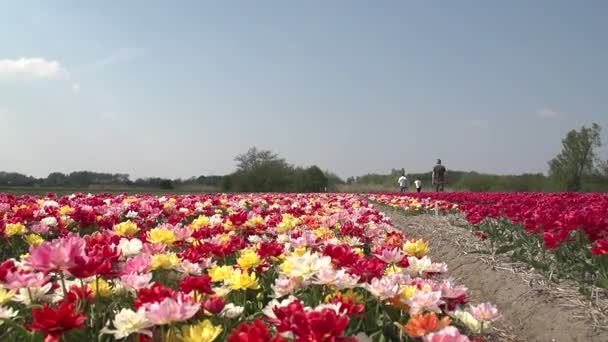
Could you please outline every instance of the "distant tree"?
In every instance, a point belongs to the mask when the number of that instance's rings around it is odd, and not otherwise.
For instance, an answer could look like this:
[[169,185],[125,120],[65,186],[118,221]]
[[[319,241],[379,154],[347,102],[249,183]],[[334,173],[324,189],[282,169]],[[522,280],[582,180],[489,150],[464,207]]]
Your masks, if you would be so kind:
[[606,160],[601,162],[600,162],[598,166],[598,173],[603,177],[608,179],[608,160]]
[[255,147],[251,147],[246,153],[238,155],[234,158],[237,163],[237,171],[248,171],[253,169],[265,163],[275,162],[280,164],[281,163],[285,163],[285,159],[279,158],[277,154],[271,151],[267,150],[259,150]]
[[328,186],[327,184],[328,191],[337,191],[338,189],[338,185],[346,184],[344,183],[346,182],[342,179],[336,174],[326,170],[324,173],[328,181]]
[[164,179],[162,180],[161,180],[159,185],[161,189],[168,190],[174,189],[174,183],[172,180],[168,179]]
[[290,191],[295,187],[295,169],[275,153],[267,150],[259,150],[253,147],[243,154],[238,155],[234,158],[237,163],[237,170],[226,178],[222,183],[222,188],[233,191],[244,192],[267,192]]
[[590,128],[584,126],[579,130],[571,130],[562,141],[563,148],[560,154],[549,161],[549,174],[552,179],[569,191],[580,191],[582,186],[582,181],[584,176],[593,172],[596,155],[594,150],[601,146],[600,132],[602,128],[594,122]]
[[349,184],[349,185],[354,183],[355,181],[355,177],[351,176],[346,179],[346,183]]
[[44,184],[50,186],[63,186],[66,184],[67,176],[64,174],[60,172],[51,172],[44,180]]
[[117,173],[119,174],[114,174],[112,177],[112,181],[116,183],[122,184],[126,184],[131,182],[129,174],[123,174]]
[[319,167],[315,166],[312,166],[306,169],[298,168],[295,169],[294,185],[293,190],[300,192],[323,192],[328,187],[329,181],[327,177],[323,171]]
[[305,176],[306,182],[308,189],[312,192],[323,192],[327,188],[329,184],[329,180],[325,173],[321,169],[315,165],[313,165],[305,170]]
[[0,184],[10,186],[32,186],[37,184],[38,180],[33,177],[14,172],[5,172],[1,171],[0,174]]

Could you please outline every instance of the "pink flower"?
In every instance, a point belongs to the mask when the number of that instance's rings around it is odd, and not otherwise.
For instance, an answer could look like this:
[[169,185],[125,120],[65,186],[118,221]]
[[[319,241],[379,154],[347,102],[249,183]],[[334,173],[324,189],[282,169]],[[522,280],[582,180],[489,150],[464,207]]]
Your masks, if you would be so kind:
[[389,277],[384,277],[380,279],[375,278],[371,280],[370,284],[364,284],[365,288],[375,297],[381,300],[383,300],[394,297],[399,293],[399,284],[395,282]]
[[329,227],[333,227],[337,224],[339,220],[339,216],[338,216],[335,214],[330,217],[330,218],[326,220],[325,224]]
[[3,286],[7,289],[17,289],[33,287],[42,287],[50,281],[50,277],[46,276],[42,273],[27,273],[13,272],[6,275],[6,282]]
[[485,303],[475,306],[471,305],[467,310],[472,314],[474,318],[480,321],[491,322],[496,321],[500,316],[496,307],[490,303]]
[[152,255],[155,254],[160,254],[164,253],[166,249],[166,245],[162,244],[153,244],[147,243],[143,245],[143,249],[142,252],[148,254]]
[[318,244],[317,242],[318,238],[317,237],[314,233],[307,231],[302,234],[302,236],[301,236],[292,242],[292,247],[297,248],[309,246],[314,246]]
[[50,229],[48,226],[41,223],[40,224],[36,224],[31,227],[32,232],[38,234],[46,234],[49,230]]
[[278,298],[295,292],[302,287],[303,283],[302,278],[294,277],[288,278],[284,276],[280,276],[275,280],[275,284],[271,286],[274,292],[273,297]]
[[180,295],[176,300],[172,298],[165,298],[162,302],[148,303],[144,305],[147,318],[155,325],[163,325],[187,320],[194,316],[200,310],[200,304],[186,301],[185,303]]
[[144,274],[133,274],[123,275],[121,278],[122,284],[127,288],[135,290],[138,290],[142,288],[146,288],[150,286],[150,282],[152,279],[152,273],[148,273]]
[[389,264],[396,264],[400,262],[404,257],[406,255],[399,249],[396,248],[392,249],[384,249],[381,254],[376,254],[376,257],[381,260]]
[[214,262],[213,258],[209,257],[210,258],[201,258],[199,262],[199,266],[204,269],[213,267],[215,264],[215,260]]
[[191,228],[187,227],[180,227],[180,224],[173,229],[176,239],[179,241],[185,240],[191,236],[194,231]]
[[399,284],[409,284],[413,281],[410,275],[401,273],[393,273],[388,276],[391,282]]
[[437,284],[434,288],[435,291],[442,291],[442,298],[454,299],[462,296],[467,294],[468,290],[465,286],[459,286],[455,287],[450,281],[444,281],[444,282]]
[[424,342],[470,342],[470,340],[466,335],[461,335],[460,331],[456,328],[452,326],[448,326],[437,332],[426,335],[423,339]]
[[147,273],[151,268],[152,262],[152,258],[147,254],[141,254],[134,257],[128,259],[123,265],[122,270],[124,274]]
[[27,265],[37,270],[45,272],[56,271],[66,271],[76,265],[75,259],[79,257],[85,257],[85,240],[75,234],[70,236],[43,243],[39,246],[30,248],[30,252],[31,256],[27,259]]
[[444,303],[441,300],[441,292],[437,291],[416,291],[410,300],[405,302],[410,306],[410,315],[416,315],[421,313],[424,311],[432,311],[438,313],[442,312],[438,306]]

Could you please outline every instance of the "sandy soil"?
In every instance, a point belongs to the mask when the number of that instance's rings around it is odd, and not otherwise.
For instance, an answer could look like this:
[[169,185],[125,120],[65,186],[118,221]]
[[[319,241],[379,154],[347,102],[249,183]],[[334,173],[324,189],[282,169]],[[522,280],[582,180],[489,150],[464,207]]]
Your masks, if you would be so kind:
[[536,286],[534,281],[539,275],[522,274],[511,268],[496,266],[500,263],[490,263],[474,252],[480,241],[465,228],[453,226],[454,217],[429,215],[407,216],[400,211],[382,207],[381,209],[392,219],[395,226],[405,231],[408,236],[425,238],[430,241],[431,258],[448,264],[450,276],[469,288],[472,303],[491,302],[497,305],[503,317],[495,326],[495,330],[489,340],[496,341],[557,341],[561,342],[590,341],[608,341],[608,331],[595,328],[584,303],[587,299],[571,291],[566,295],[562,295],[563,290],[546,286]]

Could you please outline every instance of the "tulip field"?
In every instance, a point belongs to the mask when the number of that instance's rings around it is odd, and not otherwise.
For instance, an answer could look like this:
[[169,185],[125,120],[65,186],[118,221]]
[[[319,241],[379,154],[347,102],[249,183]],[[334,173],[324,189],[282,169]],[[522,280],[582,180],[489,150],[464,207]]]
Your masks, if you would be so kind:
[[350,194],[278,194],[154,196],[148,195],[120,195],[18,196],[0,193],[0,232],[2,239],[0,274],[0,340],[9,341],[296,341],[482,341],[500,315],[492,303],[469,303],[467,287],[453,283],[445,263],[428,258],[428,243],[394,227],[389,219],[363,196]]
[[434,211],[436,206],[438,212],[460,211],[464,214],[473,231],[479,238],[489,240],[491,249],[485,252],[495,254],[510,253],[513,260],[526,263],[549,276],[555,276],[574,280],[580,283],[583,290],[590,284],[608,290],[608,195],[596,193],[583,194],[579,193],[428,193],[397,194],[387,193],[367,195],[372,200],[381,204],[401,209],[410,214],[426,213]]

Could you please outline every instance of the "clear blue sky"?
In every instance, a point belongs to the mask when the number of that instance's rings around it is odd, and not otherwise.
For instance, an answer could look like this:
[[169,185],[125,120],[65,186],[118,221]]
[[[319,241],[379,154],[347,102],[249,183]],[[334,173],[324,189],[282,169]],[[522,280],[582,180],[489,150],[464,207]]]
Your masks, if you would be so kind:
[[41,176],[53,171],[89,170],[130,173],[133,177],[150,176],[177,177],[227,173],[234,169],[233,157],[251,146],[275,150],[293,164],[305,165],[317,164],[344,177],[402,167],[409,171],[429,171],[439,156],[449,168],[501,173],[544,172],[548,160],[560,151],[560,141],[569,129],[596,122],[604,127],[604,141],[608,142],[608,1],[537,1],[45,1],[13,1],[2,4],[0,16],[0,169]]

